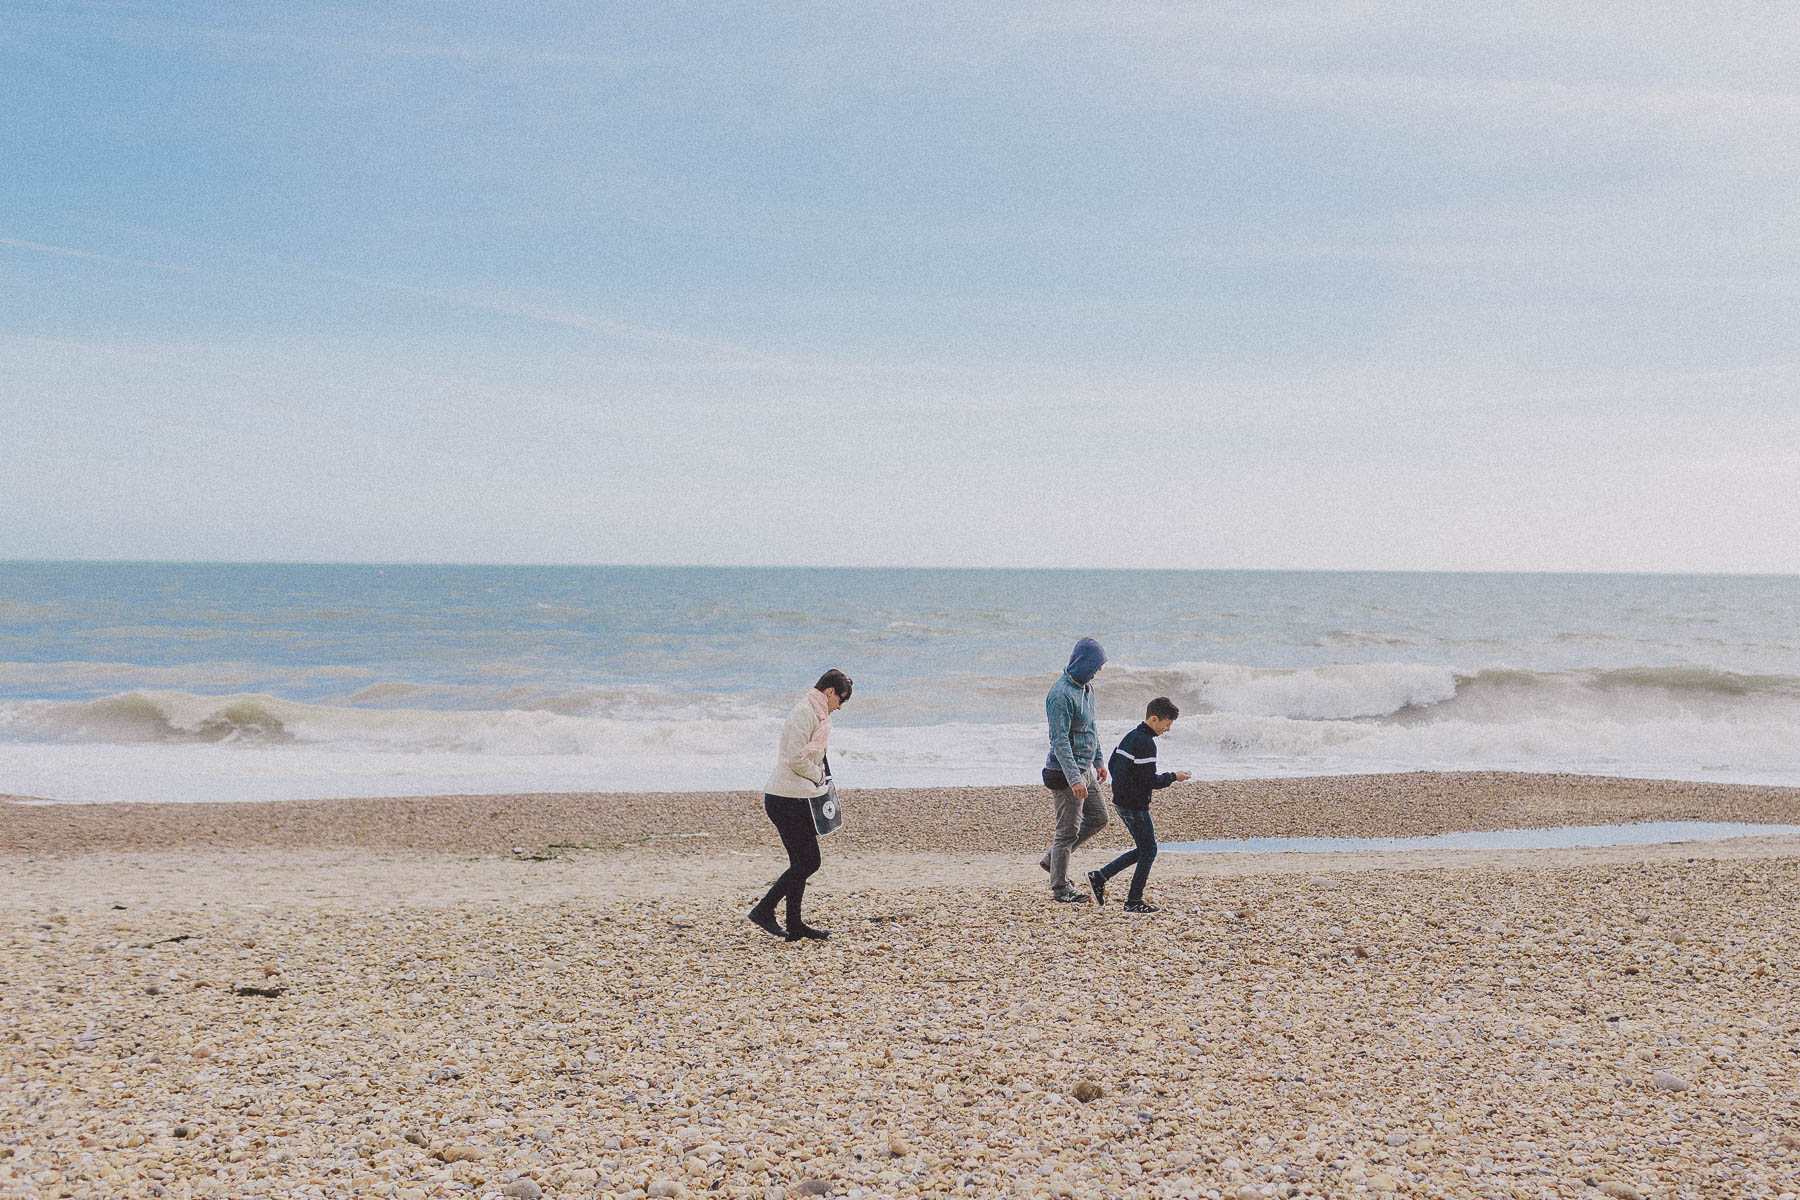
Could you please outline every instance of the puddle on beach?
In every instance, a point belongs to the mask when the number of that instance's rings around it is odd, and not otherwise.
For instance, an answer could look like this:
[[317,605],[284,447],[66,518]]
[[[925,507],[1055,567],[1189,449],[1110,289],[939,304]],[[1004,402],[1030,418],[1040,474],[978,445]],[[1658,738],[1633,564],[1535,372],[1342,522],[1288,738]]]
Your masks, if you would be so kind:
[[1526,850],[1640,845],[1717,840],[1751,836],[1800,835],[1800,825],[1678,821],[1451,833],[1426,836],[1378,838],[1260,838],[1190,841],[1161,843],[1159,849],[1179,853],[1314,853],[1468,850]]

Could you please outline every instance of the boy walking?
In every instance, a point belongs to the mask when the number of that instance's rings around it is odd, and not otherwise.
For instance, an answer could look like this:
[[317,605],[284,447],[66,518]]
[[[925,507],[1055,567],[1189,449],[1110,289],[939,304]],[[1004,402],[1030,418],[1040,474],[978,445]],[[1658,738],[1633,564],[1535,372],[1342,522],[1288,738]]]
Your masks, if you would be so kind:
[[1158,697],[1148,703],[1145,719],[1120,742],[1110,759],[1115,809],[1136,845],[1104,867],[1086,875],[1097,904],[1104,905],[1107,881],[1128,867],[1135,866],[1124,910],[1129,913],[1154,914],[1160,910],[1144,900],[1144,888],[1158,849],[1149,807],[1153,792],[1190,778],[1189,772],[1157,773],[1155,738],[1167,732],[1179,715],[1179,709],[1166,697]]

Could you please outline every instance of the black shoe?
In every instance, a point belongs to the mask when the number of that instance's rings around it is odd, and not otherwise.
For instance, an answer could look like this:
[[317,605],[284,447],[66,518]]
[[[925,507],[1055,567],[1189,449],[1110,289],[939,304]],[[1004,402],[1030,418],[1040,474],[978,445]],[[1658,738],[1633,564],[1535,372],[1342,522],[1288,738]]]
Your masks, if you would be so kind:
[[1101,870],[1094,870],[1087,873],[1087,879],[1093,894],[1094,900],[1099,906],[1104,906],[1106,902],[1106,890],[1107,878]]
[[1090,897],[1077,891],[1071,887],[1052,893],[1052,897],[1055,902],[1084,904],[1090,902]]
[[1160,908],[1143,901],[1128,901],[1124,906],[1124,912],[1135,914],[1154,914],[1159,912]]
[[753,908],[747,915],[747,919],[754,925],[779,938],[783,938],[787,936],[786,932],[775,919],[772,913],[765,913]]
[[1051,866],[1047,857],[1040,860],[1039,865],[1041,870],[1045,871],[1047,873],[1051,871]]
[[814,928],[800,922],[792,925],[786,935],[787,940],[791,942],[803,939],[826,940],[831,936],[829,931]]

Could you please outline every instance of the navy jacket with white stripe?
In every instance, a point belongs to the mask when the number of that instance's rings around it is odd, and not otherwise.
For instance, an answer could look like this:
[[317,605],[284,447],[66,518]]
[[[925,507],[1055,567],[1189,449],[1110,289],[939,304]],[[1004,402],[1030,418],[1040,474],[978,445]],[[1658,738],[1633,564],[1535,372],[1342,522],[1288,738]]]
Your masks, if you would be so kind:
[[1153,791],[1171,786],[1176,780],[1175,772],[1157,773],[1155,736],[1146,723],[1141,723],[1121,741],[1109,759],[1109,769],[1113,778],[1113,802],[1119,808],[1142,810],[1148,809]]

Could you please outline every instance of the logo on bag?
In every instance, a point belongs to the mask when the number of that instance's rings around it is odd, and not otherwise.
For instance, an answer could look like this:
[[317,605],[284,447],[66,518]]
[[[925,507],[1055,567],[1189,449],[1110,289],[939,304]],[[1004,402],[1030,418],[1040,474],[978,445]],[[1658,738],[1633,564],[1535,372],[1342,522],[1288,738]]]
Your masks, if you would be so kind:
[[838,813],[838,804],[834,801],[827,801],[823,806],[821,811],[824,817],[829,820],[835,818]]

